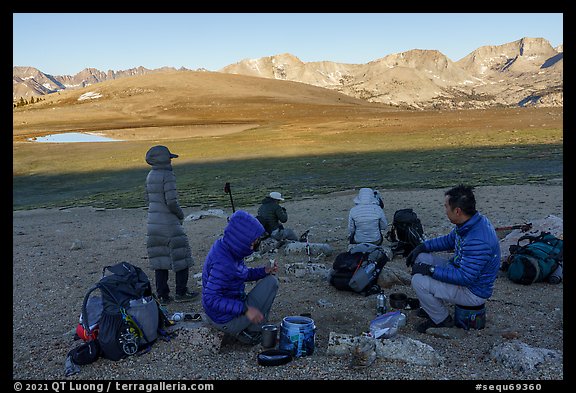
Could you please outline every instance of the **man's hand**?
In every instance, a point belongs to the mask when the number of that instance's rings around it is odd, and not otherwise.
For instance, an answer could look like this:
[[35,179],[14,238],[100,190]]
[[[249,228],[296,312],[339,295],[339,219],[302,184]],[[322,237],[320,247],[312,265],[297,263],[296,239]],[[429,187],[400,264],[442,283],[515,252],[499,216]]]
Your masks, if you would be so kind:
[[417,274],[428,275],[432,276],[433,272],[431,270],[432,266],[428,264],[418,263],[417,263],[412,266],[412,270],[411,275]]
[[423,252],[426,252],[426,249],[423,243],[421,243],[413,249],[411,253],[406,257],[406,266],[409,267],[413,265],[418,255]]
[[277,272],[278,270],[278,265],[276,261],[275,260],[273,266],[272,266],[269,265],[265,266],[265,270],[266,274],[273,274]]
[[248,306],[245,314],[246,316],[250,321],[251,322],[256,324],[262,322],[264,318],[263,314],[256,308],[252,306]]

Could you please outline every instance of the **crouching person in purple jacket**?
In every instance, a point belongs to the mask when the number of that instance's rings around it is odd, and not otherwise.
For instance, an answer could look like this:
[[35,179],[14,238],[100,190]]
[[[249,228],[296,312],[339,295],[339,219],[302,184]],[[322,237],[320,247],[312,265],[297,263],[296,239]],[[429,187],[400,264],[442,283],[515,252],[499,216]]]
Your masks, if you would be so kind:
[[[261,326],[267,322],[269,312],[278,290],[278,280],[274,274],[278,269],[277,265],[252,268],[246,266],[244,259],[258,249],[260,238],[266,231],[257,219],[245,211],[239,210],[231,216],[222,236],[214,242],[207,256],[203,267],[202,278],[202,305],[210,323],[218,329],[236,338],[241,342],[252,345],[258,344],[261,340]],[[246,281],[259,281],[249,293],[245,294],[245,285]]]

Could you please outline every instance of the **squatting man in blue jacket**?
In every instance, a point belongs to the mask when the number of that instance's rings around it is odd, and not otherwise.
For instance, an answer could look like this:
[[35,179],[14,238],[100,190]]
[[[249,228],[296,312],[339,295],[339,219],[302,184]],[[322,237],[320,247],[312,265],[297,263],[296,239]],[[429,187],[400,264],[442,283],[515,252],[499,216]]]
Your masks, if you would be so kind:
[[[430,327],[452,327],[454,323],[446,303],[464,306],[481,306],[492,295],[494,284],[500,265],[501,258],[499,241],[494,228],[490,221],[476,210],[476,202],[472,187],[459,185],[445,192],[444,206],[447,217],[455,226],[449,234],[428,240],[419,245],[407,256],[406,263],[408,267],[412,266],[412,285],[422,306],[417,315],[427,319],[416,327],[417,331],[423,333]],[[454,254],[449,260],[431,253],[454,250]]]
[[[236,338],[241,342],[252,345],[258,344],[261,340],[261,326],[267,322],[269,312],[278,290],[278,280],[274,274],[278,269],[278,265],[250,268],[246,266],[244,259],[258,249],[261,237],[264,233],[264,228],[257,219],[245,211],[239,210],[231,216],[222,236],[214,242],[206,258],[202,273],[202,305],[210,323],[218,329]],[[245,284],[249,281],[258,281],[249,293],[245,294]]]

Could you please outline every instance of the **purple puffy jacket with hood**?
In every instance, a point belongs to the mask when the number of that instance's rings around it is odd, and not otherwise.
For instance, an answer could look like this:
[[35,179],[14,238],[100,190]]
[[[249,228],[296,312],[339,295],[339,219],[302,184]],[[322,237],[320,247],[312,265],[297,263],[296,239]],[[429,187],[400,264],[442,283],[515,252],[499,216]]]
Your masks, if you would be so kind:
[[207,256],[203,267],[202,278],[202,305],[207,316],[216,323],[223,324],[244,313],[245,289],[245,282],[259,280],[267,276],[264,267],[248,268],[243,259],[253,253],[251,246],[253,242],[264,234],[264,228],[256,218],[244,211],[238,210],[230,218],[227,226],[222,237],[214,242]]

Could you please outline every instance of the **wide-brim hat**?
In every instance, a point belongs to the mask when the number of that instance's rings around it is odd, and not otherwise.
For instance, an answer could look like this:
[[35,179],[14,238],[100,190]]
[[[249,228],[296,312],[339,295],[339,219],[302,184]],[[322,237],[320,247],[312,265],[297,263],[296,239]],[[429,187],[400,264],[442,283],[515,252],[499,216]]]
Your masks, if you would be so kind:
[[277,192],[272,192],[269,194],[270,198],[281,201],[284,201],[284,197],[283,199],[281,193]]

